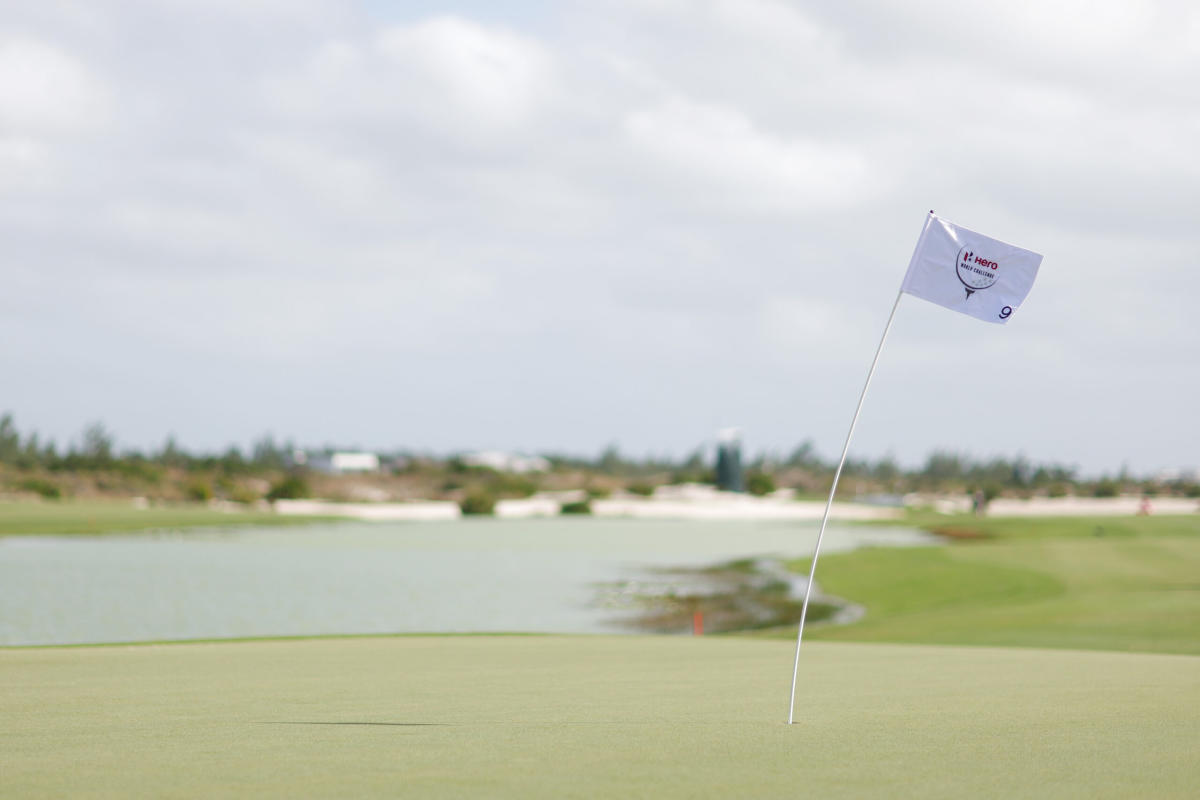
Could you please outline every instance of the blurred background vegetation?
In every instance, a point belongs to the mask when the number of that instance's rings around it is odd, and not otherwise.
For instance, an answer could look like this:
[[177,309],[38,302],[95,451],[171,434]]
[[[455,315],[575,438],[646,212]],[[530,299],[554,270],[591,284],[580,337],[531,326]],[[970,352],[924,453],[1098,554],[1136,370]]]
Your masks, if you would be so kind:
[[[401,451],[379,452],[380,470],[371,473],[329,474],[311,468],[304,454],[331,452],[338,448],[301,448],[266,434],[245,451],[234,445],[219,453],[190,453],[169,436],[160,448],[147,452],[118,446],[116,436],[99,421],[87,425],[76,440],[64,447],[19,430],[11,414],[0,415],[0,495],[21,499],[102,499],[108,497],[142,497],[154,502],[233,503],[249,505],[277,499],[315,497],[346,501],[452,500],[469,513],[490,513],[497,499],[528,497],[538,492],[577,492],[579,498],[565,498],[577,513],[584,510],[588,501],[622,491],[647,496],[663,485],[715,482],[713,459],[703,447],[682,458],[630,457],[612,445],[594,457],[544,453],[545,470],[516,473],[470,464],[462,454],[439,455]],[[942,495],[981,494],[985,497],[1164,495],[1200,497],[1200,486],[1194,476],[1133,476],[1126,470],[1084,478],[1073,465],[1035,464],[1020,456],[982,458],[936,450],[919,465],[905,466],[890,457],[848,460],[840,489],[843,497],[897,497],[914,492]],[[784,455],[761,454],[744,460],[746,492],[761,496],[784,490],[799,498],[823,499],[832,481],[835,462],[820,455],[809,440]]]

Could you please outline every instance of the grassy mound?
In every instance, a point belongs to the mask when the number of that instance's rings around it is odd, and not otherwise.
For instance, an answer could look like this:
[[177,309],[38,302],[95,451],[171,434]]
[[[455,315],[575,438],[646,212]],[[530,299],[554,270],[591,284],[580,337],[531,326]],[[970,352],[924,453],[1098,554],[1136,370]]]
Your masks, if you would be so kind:
[[[822,557],[816,578],[826,592],[866,606],[867,613],[859,623],[841,628],[812,628],[814,639],[1071,648],[1198,654],[1200,645],[1200,517],[1169,518],[1037,519],[977,520],[952,524],[956,530],[971,528],[984,537],[927,548],[868,550]],[[793,570],[807,573],[808,561],[792,563]]]

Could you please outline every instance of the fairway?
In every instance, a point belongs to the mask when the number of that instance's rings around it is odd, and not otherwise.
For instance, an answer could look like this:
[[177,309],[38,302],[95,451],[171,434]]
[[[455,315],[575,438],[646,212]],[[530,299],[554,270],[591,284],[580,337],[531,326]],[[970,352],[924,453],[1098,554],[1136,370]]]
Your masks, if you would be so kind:
[[[1200,654],[1200,516],[1178,517],[966,520],[950,527],[970,526],[986,538],[921,548],[876,548],[828,555],[818,566],[817,579],[823,590],[866,607],[864,619],[852,625],[812,627],[812,638],[844,641],[949,644]],[[808,561],[792,562],[792,570],[807,574]],[[794,629],[778,633],[794,638]]]
[[786,642],[719,637],[399,637],[0,650],[0,795],[7,797],[242,796],[605,797],[1191,797],[1200,778],[1200,658],[1189,656],[814,642],[804,647],[796,726],[784,725],[793,648]]
[[274,527],[303,525],[322,521],[329,518],[281,516],[272,511],[236,508],[221,510],[197,503],[136,507],[128,501],[105,500],[30,503],[26,502],[0,502],[0,535],[41,535],[96,534],[154,530],[172,530],[201,527],[241,527],[249,525],[264,525]]

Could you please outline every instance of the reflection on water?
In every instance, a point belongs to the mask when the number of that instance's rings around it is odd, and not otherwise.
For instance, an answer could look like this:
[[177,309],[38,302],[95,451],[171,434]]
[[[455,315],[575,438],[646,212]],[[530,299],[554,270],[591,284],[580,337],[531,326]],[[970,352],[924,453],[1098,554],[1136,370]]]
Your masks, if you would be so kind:
[[[0,645],[51,644],[289,635],[414,632],[614,632],[606,611],[594,605],[596,583],[619,580],[646,566],[706,564],[746,555],[809,556],[816,534],[816,524],[789,522],[683,522],[573,518],[524,521],[485,520],[427,523],[347,523],[299,528],[201,531],[97,537],[0,537]],[[872,544],[901,545],[928,543],[933,538],[918,531],[897,528],[831,527],[827,532],[824,553]]]

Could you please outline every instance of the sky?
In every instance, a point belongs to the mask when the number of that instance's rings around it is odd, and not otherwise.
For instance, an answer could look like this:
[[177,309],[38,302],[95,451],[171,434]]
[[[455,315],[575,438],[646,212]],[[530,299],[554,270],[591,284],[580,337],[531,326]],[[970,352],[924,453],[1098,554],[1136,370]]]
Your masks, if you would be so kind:
[[683,456],[737,426],[749,451],[785,454],[807,439],[827,458],[837,455],[926,212],[1045,255],[1033,292],[1007,325],[991,325],[903,296],[854,438],[852,455],[918,464],[933,450],[1071,464],[1092,473],[1200,466],[1200,6],[1186,2],[959,2],[726,0],[331,3],[314,0],[60,2],[4,3],[0,48],[0,405],[22,429],[67,446],[98,419],[127,447],[157,448],[170,434],[195,451],[246,445],[266,433],[301,443],[445,452],[484,448],[593,455],[611,444],[632,455]]

